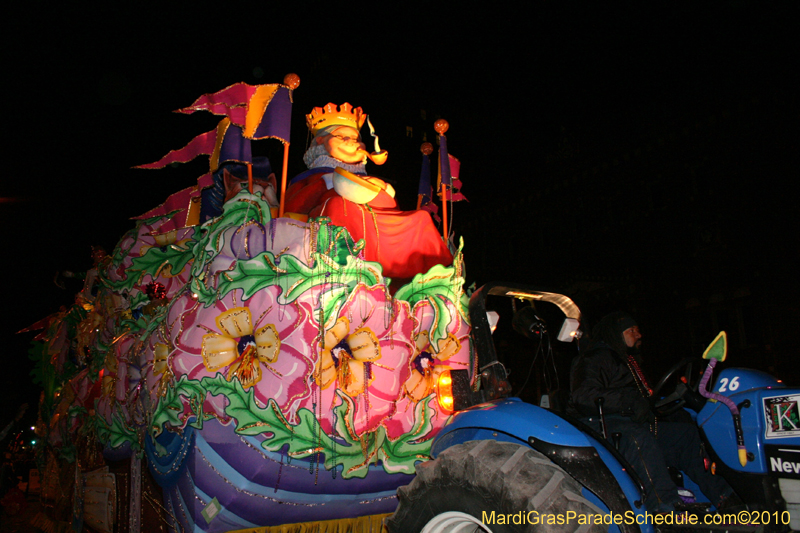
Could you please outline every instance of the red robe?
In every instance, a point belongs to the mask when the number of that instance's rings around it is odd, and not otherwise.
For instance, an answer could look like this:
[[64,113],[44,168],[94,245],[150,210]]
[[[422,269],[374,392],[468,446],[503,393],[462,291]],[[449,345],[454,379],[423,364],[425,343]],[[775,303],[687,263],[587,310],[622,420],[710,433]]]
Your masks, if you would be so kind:
[[308,213],[310,217],[326,216],[331,219],[332,224],[347,228],[354,240],[365,239],[364,259],[382,264],[384,276],[394,279],[401,283],[409,281],[417,274],[426,272],[436,264],[452,265],[453,257],[434,224],[428,212],[420,210],[404,211],[398,209],[395,200],[384,191],[367,204],[358,204],[343,198],[332,189],[328,190],[322,176],[333,170],[321,167],[320,171],[291,184],[287,191],[285,206],[287,212]]

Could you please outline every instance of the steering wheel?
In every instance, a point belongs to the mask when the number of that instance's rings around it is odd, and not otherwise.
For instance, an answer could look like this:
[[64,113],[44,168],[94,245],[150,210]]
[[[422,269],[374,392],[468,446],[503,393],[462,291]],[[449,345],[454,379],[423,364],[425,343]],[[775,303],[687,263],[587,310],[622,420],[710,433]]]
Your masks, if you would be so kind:
[[[676,412],[686,406],[696,411],[700,410],[705,403],[705,399],[697,392],[700,379],[699,375],[692,372],[696,358],[684,358],[670,368],[655,385],[652,395],[653,401],[652,407],[655,414],[662,417]],[[676,376],[678,376],[677,383],[673,392],[660,399],[661,390]]]

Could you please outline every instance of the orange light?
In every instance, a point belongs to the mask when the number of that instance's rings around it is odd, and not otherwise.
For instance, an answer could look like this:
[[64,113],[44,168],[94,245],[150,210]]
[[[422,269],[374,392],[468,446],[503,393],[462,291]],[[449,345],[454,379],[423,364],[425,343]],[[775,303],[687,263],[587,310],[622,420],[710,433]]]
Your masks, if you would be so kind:
[[444,411],[451,412],[453,411],[454,401],[452,389],[452,378],[449,370],[445,370],[440,375],[437,381],[436,391],[437,393],[437,399],[440,406]]

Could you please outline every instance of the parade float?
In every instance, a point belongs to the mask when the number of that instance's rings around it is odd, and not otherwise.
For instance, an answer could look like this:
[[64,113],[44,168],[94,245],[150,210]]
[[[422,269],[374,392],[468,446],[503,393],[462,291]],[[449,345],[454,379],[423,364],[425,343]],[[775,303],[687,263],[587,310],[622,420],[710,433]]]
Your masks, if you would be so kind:
[[[452,414],[435,378],[448,368],[475,372],[463,288],[461,247],[450,246],[425,209],[399,211],[390,185],[364,171],[366,161],[380,165],[387,157],[375,138],[375,152],[368,153],[358,135],[368,116],[350,104],[329,104],[306,115],[313,141],[305,159],[310,171],[288,180],[286,175],[292,95],[300,80],[291,74],[280,84],[254,86],[240,83],[204,96],[179,112],[207,111],[222,116],[219,126],[144,168],[155,169],[207,155],[210,169],[192,187],[170,194],[162,204],[141,216],[109,255],[99,248],[74,304],[42,320],[31,351],[43,389],[38,431],[42,437],[43,497],[52,504],[49,515],[39,517],[39,528],[136,532],[152,527],[173,531],[376,531],[397,505],[396,488],[411,481],[417,464],[428,459],[432,440]],[[284,143],[283,175],[277,179],[268,160],[252,157],[251,142],[274,138]],[[441,192],[445,202],[459,198],[444,140],[447,124],[439,123]],[[432,147],[423,148],[423,182]]]

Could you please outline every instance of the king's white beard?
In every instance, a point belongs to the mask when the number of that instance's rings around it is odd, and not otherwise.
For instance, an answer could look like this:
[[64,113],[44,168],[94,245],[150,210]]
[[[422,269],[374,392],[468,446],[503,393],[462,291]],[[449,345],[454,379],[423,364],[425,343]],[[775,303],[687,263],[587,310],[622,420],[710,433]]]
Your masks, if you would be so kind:
[[324,145],[314,143],[306,152],[303,159],[309,169],[324,167],[340,167],[350,172],[366,175],[365,166],[365,161],[360,163],[354,164],[346,163],[331,156],[327,152]]

